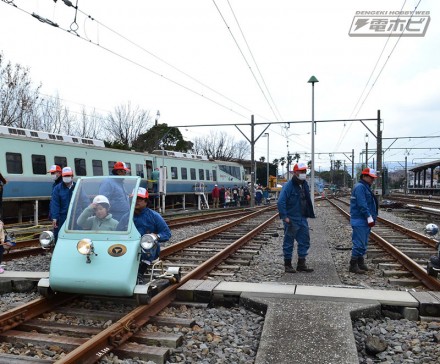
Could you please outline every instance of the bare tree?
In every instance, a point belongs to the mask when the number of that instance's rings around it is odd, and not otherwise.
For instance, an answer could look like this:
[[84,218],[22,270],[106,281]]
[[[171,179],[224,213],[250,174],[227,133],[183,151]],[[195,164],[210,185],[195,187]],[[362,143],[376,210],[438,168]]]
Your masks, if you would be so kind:
[[17,64],[13,66],[10,62],[5,61],[3,53],[0,53],[0,125],[14,126],[24,128],[28,127],[33,121],[36,114],[35,110],[37,106],[39,97],[39,90],[42,85],[33,88],[30,78],[29,69]]
[[151,118],[148,111],[142,109],[137,106],[133,109],[130,102],[125,105],[121,105],[116,107],[113,113],[109,114],[105,123],[105,127],[107,132],[107,138],[111,140],[112,142],[123,146],[128,150],[132,147],[133,143],[139,136],[147,131]]
[[40,111],[41,116],[40,121],[40,129],[47,132],[61,134],[63,127],[63,106],[59,97],[57,95],[53,97],[49,97],[45,98],[41,104]]
[[234,158],[240,161],[243,160],[248,159],[250,154],[250,144],[245,140],[241,140],[235,145],[234,152]]
[[194,140],[193,151],[197,154],[202,154],[217,160],[230,160],[234,159],[243,160],[249,153],[249,146],[248,142],[243,140],[235,143],[234,137],[230,136],[226,132],[211,131],[209,135],[203,137],[199,137]]
[[76,124],[73,129],[73,135],[77,135],[81,137],[93,139],[104,139],[105,136],[103,131],[103,127],[105,120],[102,115],[101,115],[94,110],[91,113],[87,114],[86,110],[87,109],[83,108],[79,117],[79,120]]

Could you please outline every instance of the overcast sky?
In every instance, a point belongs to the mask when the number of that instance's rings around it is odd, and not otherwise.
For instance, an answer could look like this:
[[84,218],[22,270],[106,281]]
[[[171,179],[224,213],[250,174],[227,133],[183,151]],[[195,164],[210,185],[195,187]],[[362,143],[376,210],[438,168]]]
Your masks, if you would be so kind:
[[[78,14],[60,0],[13,0],[18,9],[0,1],[0,48],[8,61],[30,67],[32,81],[42,84],[41,94],[60,96],[71,110],[80,110],[83,105],[104,114],[128,102],[150,111],[152,118],[160,110],[160,121],[171,126],[209,124],[213,127],[180,128],[187,140],[207,133],[211,130],[223,130],[239,139],[244,138],[234,126],[217,126],[221,124],[249,123],[252,114],[256,123],[269,122],[310,121],[312,112],[312,86],[307,82],[313,74],[319,81],[315,86],[315,120],[376,118],[379,108],[384,122],[383,138],[440,135],[440,21],[440,2],[436,0],[394,0],[382,1],[368,0],[316,1],[276,0],[163,0],[159,1],[141,0],[120,1],[108,0],[78,1]],[[315,139],[315,168],[328,169],[330,158],[343,160],[354,148],[356,164],[365,148],[365,134],[369,134],[369,149],[376,149],[376,139],[359,121],[318,123]],[[360,37],[348,36],[357,11],[412,11],[418,5],[417,11],[429,12],[430,22],[423,37]],[[305,162],[311,158],[311,122],[293,124],[274,124],[269,127],[269,161],[297,151]],[[404,161],[406,153],[409,163],[422,163],[439,158],[439,138],[421,139],[399,139],[386,154],[383,162]],[[256,142],[255,158],[267,157],[267,138],[262,138]],[[35,13],[58,24],[59,29],[41,22],[27,13]],[[376,121],[365,121],[366,125],[376,134]],[[250,126],[240,126],[241,130],[250,137]],[[256,136],[265,128],[261,125],[256,128]],[[75,29],[79,37],[64,30]],[[393,140],[384,140],[384,150]]]

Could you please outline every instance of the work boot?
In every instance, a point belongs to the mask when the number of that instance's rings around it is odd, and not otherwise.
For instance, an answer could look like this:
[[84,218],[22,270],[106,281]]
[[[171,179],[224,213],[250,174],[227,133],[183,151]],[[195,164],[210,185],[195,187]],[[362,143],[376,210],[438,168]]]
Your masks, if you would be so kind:
[[291,261],[292,260],[285,259],[284,262],[285,269],[285,273],[296,273],[296,271],[293,267]]
[[367,271],[369,270],[367,265],[365,263],[363,255],[362,257],[358,257],[358,265],[359,269],[364,270],[362,271]]
[[298,258],[297,271],[300,272],[304,272],[309,273],[314,271],[314,269],[307,267],[306,262],[306,258]]
[[360,269],[358,263],[358,258],[351,258],[350,262],[350,266],[349,271],[350,272],[358,274],[365,274],[365,271]]

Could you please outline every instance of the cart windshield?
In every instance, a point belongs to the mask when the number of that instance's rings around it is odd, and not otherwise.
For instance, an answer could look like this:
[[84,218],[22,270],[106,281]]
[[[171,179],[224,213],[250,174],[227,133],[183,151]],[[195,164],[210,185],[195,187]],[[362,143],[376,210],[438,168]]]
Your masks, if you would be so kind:
[[107,177],[88,177],[80,178],[75,188],[74,195],[69,208],[69,218],[67,230],[87,230],[95,232],[127,231],[129,225],[128,222],[134,207],[133,191],[138,187],[139,177],[128,177],[111,176]]

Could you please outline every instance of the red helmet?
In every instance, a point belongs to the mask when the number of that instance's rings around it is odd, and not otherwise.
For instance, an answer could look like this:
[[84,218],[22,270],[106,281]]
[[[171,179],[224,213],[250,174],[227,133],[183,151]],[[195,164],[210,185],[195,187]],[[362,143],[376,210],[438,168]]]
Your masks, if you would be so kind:
[[306,171],[307,169],[307,164],[305,163],[299,162],[301,163],[296,163],[293,170],[294,172],[297,171]]
[[131,170],[125,166],[127,165],[123,162],[115,162],[114,166],[113,167],[114,170],[124,170],[128,172]]
[[378,177],[375,169],[370,168],[366,168],[362,171],[361,175],[367,175],[373,178],[377,178]]

